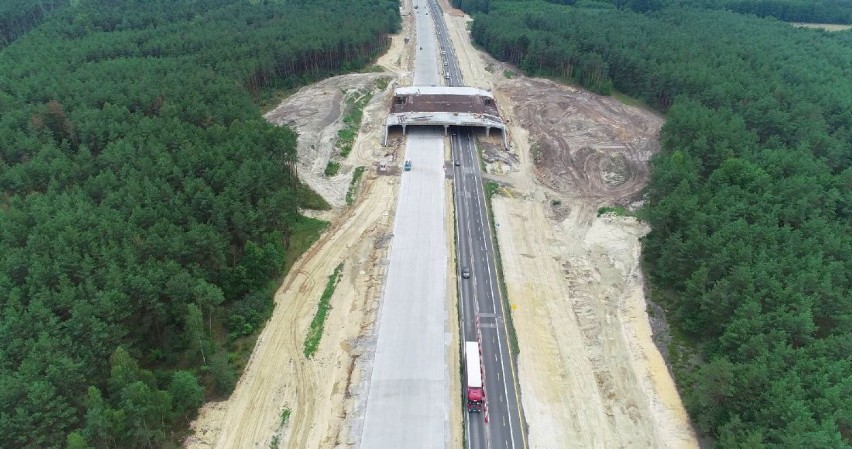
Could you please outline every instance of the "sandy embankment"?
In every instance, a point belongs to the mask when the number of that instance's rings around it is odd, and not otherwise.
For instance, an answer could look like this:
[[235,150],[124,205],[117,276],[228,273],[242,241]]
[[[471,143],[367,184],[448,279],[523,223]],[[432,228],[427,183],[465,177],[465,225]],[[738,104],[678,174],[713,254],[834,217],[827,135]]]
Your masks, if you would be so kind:
[[[192,427],[195,433],[184,442],[187,448],[220,448],[269,447],[275,437],[280,447],[301,448],[351,447],[348,433],[350,413],[357,408],[358,394],[352,394],[365,370],[360,360],[368,356],[372,343],[364,337],[370,335],[383,282],[387,249],[391,238],[392,220],[398,182],[396,177],[379,174],[375,168],[379,161],[393,159],[400,146],[381,147],[380,142],[391,87],[376,92],[365,109],[361,130],[349,157],[342,162],[340,174],[330,179],[322,175],[329,158],[335,154],[334,138],[341,127],[345,96],[349,93],[374,89],[376,78],[391,76],[396,83],[407,78],[412,43],[404,44],[404,36],[410,36],[411,22],[405,18],[402,33],[392,36],[391,49],[377,61],[389,72],[343,75],[308,86],[288,98],[266,116],[272,123],[292,125],[300,136],[298,146],[298,173],[305,181],[336,208],[319,216],[332,222],[330,227],[310,250],[303,255],[287,276],[275,297],[276,308],[259,338],[245,370],[230,398],[226,401],[205,404]],[[345,267],[331,304],[320,346],[312,360],[303,356],[304,338],[329,274],[342,261]],[[351,208],[342,207],[354,167],[367,166],[357,201]],[[281,412],[286,407],[292,411],[287,426],[281,426]]]
[[470,19],[454,11],[445,15],[467,85],[492,88],[510,128],[511,148],[509,153],[486,143],[486,158],[491,178],[503,184],[502,194],[494,198],[494,213],[510,301],[521,352],[518,365],[523,407],[529,428],[529,441],[532,448],[584,447],[691,448],[699,446],[668,370],[652,339],[643,290],[643,279],[639,265],[641,250],[639,238],[649,231],[647,226],[629,217],[597,216],[598,206],[627,205],[638,198],[648,178],[648,160],[658,148],[658,134],[663,120],[655,114],[580,90],[546,81],[517,77],[509,81],[502,77],[504,69],[514,70],[473,49],[465,25]]

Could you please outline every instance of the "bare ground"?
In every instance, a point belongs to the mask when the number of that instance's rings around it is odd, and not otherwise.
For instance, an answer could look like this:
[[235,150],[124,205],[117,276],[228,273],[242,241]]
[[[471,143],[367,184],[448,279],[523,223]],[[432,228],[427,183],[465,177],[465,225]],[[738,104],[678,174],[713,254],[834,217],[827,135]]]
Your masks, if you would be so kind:
[[657,136],[663,119],[651,113],[623,105],[612,99],[546,81],[520,77],[498,82],[497,89],[505,95],[503,106],[511,124],[512,141],[519,163],[503,177],[509,185],[505,197],[495,198],[494,209],[506,278],[520,343],[519,376],[532,447],[561,447],[570,443],[574,447],[697,447],[697,443],[665,363],[653,343],[643,292],[639,240],[649,229],[631,217],[596,216],[600,205],[626,204],[638,197],[648,178],[647,159],[657,150]]
[[[371,312],[375,307],[376,290],[381,286],[383,253],[386,249],[391,213],[388,208],[395,191],[393,177],[375,177],[364,184],[364,199],[346,212],[296,264],[277,293],[275,312],[262,333],[244,373],[231,397],[223,403],[207,404],[193,426],[196,434],[187,441],[187,447],[207,448],[268,447],[275,434],[281,434],[281,448],[332,447],[337,445],[345,413],[344,407],[355,358],[360,355],[359,336],[371,322]],[[332,307],[318,351],[312,359],[306,359],[302,353],[305,335],[328,276],[341,261],[345,264],[342,279],[331,300]],[[286,407],[293,411],[287,429],[281,429],[281,410]]]
[[373,123],[386,105],[390,89],[378,90],[375,83],[380,79],[392,77],[387,73],[359,73],[333,77],[302,88],[286,99],[274,109],[265,115],[267,120],[277,125],[288,125],[298,132],[298,156],[297,171],[301,179],[335,208],[345,205],[345,197],[355,167],[373,162],[384,153],[377,141],[368,138],[359,140],[347,159],[341,161],[341,168],[337,175],[328,178],[324,173],[329,160],[340,155],[337,147],[338,133],[343,127],[343,116],[346,111],[346,98],[351,95],[368,94],[373,97],[364,109],[363,132],[367,135],[376,134],[377,123]]
[[[389,51],[376,62],[389,72],[345,75],[328,79],[300,90],[267,115],[270,122],[291,124],[299,133],[298,174],[336,208],[331,211],[310,214],[331,221],[331,226],[289,272],[275,297],[276,305],[271,318],[260,335],[246,368],[230,398],[226,401],[206,404],[192,425],[194,432],[184,443],[187,448],[227,448],[272,447],[305,448],[352,447],[349,429],[363,403],[358,390],[368,369],[375,343],[371,338],[386,267],[387,251],[391,240],[392,220],[398,182],[395,176],[380,176],[375,168],[381,160],[393,158],[397,147],[383,148],[380,144],[386,102],[393,83],[383,92],[377,91],[365,109],[359,135],[348,158],[343,161],[340,175],[328,179],[322,174],[329,158],[334,154],[334,139],[340,126],[346,92],[370,90],[378,77],[405,78],[412,42],[405,46],[403,36],[410,32],[411,22],[405,19],[402,33],[393,37]],[[321,342],[314,358],[306,359],[303,354],[304,338],[329,274],[343,261],[345,267],[332,299]],[[355,204],[348,208],[340,207],[350,182],[352,168],[360,165],[368,166]],[[281,413],[284,408],[292,410],[288,423],[282,426]]]
[[809,28],[822,29],[828,31],[843,31],[847,30],[852,29],[852,25],[836,24],[809,23],[794,23],[793,26],[800,28]]
[[494,215],[514,323],[520,344],[519,379],[530,444],[533,448],[577,447],[582,448],[636,447],[695,448],[698,444],[671,377],[654,342],[646,309],[640,265],[641,246],[639,240],[649,228],[631,217],[596,216],[601,205],[629,204],[639,197],[648,177],[648,160],[658,149],[658,135],[663,118],[638,108],[625,106],[616,100],[544,80],[517,77],[504,79],[503,70],[517,71],[472,48],[465,25],[469,18],[445,14],[467,84],[492,88],[510,129],[510,152],[502,151],[494,138],[481,140],[490,179],[500,182],[502,193],[494,198]]
[[649,172],[648,160],[659,149],[658,134],[663,121],[661,117],[638,108],[626,106],[614,98],[601,96],[579,89],[544,80],[520,77],[499,83],[500,89],[510,97],[514,107],[514,116],[520,121],[516,124],[529,131],[531,138],[531,154],[537,179],[546,186],[564,195],[588,200],[591,204],[600,203],[627,205],[646,185]]
[[[392,162],[399,147],[399,142],[387,149],[380,145],[388,105],[395,85],[411,84],[410,69],[414,52],[413,18],[403,15],[403,31],[390,37],[391,42],[388,51],[377,59],[376,64],[387,72],[377,73],[359,73],[336,76],[302,88],[265,115],[266,120],[278,125],[287,124],[299,133],[297,170],[301,179],[335,208],[343,206],[354,168],[361,165],[376,165],[381,161]],[[373,97],[364,109],[360,133],[349,156],[341,162],[341,168],[338,174],[332,177],[325,176],[324,172],[329,160],[339,155],[336,147],[338,130],[342,130],[346,96],[358,93],[370,92]],[[376,88],[376,82],[382,78],[391,80],[383,91]],[[401,10],[405,15],[410,9],[410,1],[404,0]],[[405,43],[405,38],[410,38],[410,42]]]

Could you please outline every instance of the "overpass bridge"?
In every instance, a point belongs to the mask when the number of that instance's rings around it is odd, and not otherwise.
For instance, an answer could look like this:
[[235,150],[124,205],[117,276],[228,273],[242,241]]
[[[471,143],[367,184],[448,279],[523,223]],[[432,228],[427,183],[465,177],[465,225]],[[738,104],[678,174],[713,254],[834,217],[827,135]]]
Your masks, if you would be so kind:
[[405,136],[407,126],[443,126],[445,135],[450,126],[476,127],[485,128],[487,136],[493,128],[502,131],[504,147],[508,148],[508,142],[504,123],[500,116],[492,93],[483,89],[471,87],[431,86],[396,87],[389,114],[386,120],[383,144],[387,144],[388,133],[391,127],[400,126]]

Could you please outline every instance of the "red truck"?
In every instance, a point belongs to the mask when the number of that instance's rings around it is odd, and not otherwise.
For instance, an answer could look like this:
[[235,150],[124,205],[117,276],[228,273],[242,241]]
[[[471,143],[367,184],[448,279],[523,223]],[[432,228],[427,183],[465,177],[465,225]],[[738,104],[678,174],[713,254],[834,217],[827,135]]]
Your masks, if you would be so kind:
[[465,342],[465,353],[466,367],[465,365],[467,384],[466,388],[467,404],[467,410],[470,412],[480,412],[483,406],[484,394],[482,382],[482,377],[479,344],[475,341],[470,342]]

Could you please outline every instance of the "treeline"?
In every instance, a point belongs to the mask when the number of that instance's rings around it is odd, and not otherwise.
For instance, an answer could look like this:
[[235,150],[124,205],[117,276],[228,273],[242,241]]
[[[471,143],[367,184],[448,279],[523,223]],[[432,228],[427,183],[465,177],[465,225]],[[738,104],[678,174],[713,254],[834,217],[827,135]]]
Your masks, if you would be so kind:
[[319,226],[298,214],[299,207],[317,207],[321,201],[301,184],[295,172],[296,134],[288,128],[268,125],[252,99],[274,89],[291,87],[368,64],[386,46],[386,35],[399,27],[398,4],[391,0],[349,0],[344,8],[335,0],[248,3],[225,0],[82,0],[55,11],[45,22],[0,51],[0,338],[0,448],[160,447],[173,445],[176,433],[194,414],[204,395],[227,395],[237,378],[233,351],[241,336],[251,334],[266,321],[272,307],[272,294],[297,232]]
[[4,0],[0,5],[0,49],[1,49],[42,22],[50,12],[58,8],[67,4],[67,0]]
[[846,24],[852,24],[852,0],[684,0],[684,4],[711,9],[725,9],[740,13],[756,15],[760,17],[773,17],[783,21]]
[[576,81],[603,93],[615,87],[666,113],[661,153],[654,159],[646,212],[653,230],[644,241],[644,253],[654,287],[669,307],[673,326],[695,343],[703,361],[692,369],[675,371],[688,410],[699,430],[714,437],[719,448],[840,448],[852,445],[852,278],[852,55],[852,33],[830,34],[722,11],[669,8],[647,15],[626,11],[597,11],[538,2],[494,2],[490,14],[477,15],[471,29],[474,39],[494,56],[520,65],[527,73]]
[[[745,14],[752,14],[761,17],[771,17],[790,22],[806,22],[848,24],[852,23],[852,0],[545,0],[551,3],[573,6],[586,9],[608,9],[629,10],[645,13],[672,7],[688,7],[708,9],[723,9]],[[487,12],[490,8],[490,0],[454,0],[456,6],[471,12]]]
[[469,13],[484,12],[486,13],[490,11],[492,0],[451,0],[451,4],[455,7],[463,10]]

